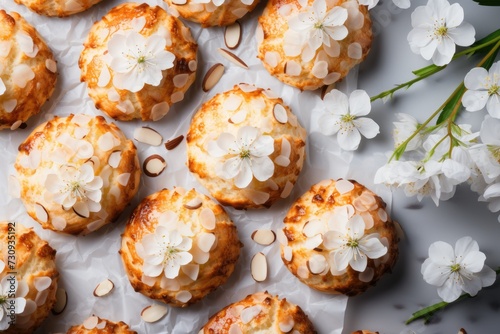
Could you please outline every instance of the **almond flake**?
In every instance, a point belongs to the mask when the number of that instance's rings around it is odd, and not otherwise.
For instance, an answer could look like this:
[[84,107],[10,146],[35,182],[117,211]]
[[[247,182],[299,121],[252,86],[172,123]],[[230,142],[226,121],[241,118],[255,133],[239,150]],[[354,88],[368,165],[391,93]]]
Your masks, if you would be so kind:
[[242,192],[244,196],[251,200],[251,201],[257,205],[261,205],[267,202],[270,197],[269,193],[256,190],[249,188],[245,189],[243,189]]
[[225,110],[229,111],[233,111],[237,110],[240,106],[243,100],[240,96],[235,94],[232,94],[223,101],[222,106]]
[[241,41],[242,31],[242,29],[240,24],[237,20],[236,22],[228,26],[226,26],[224,34],[224,38],[225,44],[229,49],[234,49],[238,47]]
[[216,236],[214,235],[215,234],[203,232],[199,234],[197,242],[197,245],[200,250],[207,253],[210,251],[216,240]]
[[373,268],[369,267],[367,267],[364,272],[359,273],[358,278],[361,282],[365,282],[366,283],[370,282],[373,278],[374,276],[374,272]]
[[202,82],[202,88],[204,92],[208,92],[211,89],[218,83],[224,72],[225,68],[223,64],[219,63],[217,63],[210,68],[205,75]]
[[116,150],[111,153],[108,158],[108,163],[112,168],[116,168],[119,166],[121,159],[121,154],[122,152],[118,150]]
[[274,159],[275,164],[279,166],[285,167],[289,166],[290,162],[289,158],[288,158],[284,156],[280,155]]
[[66,290],[62,288],[58,288],[56,291],[56,301],[52,309],[52,312],[54,315],[58,315],[62,313],[65,309],[67,304],[67,294]]
[[314,249],[318,247],[322,244],[323,240],[323,236],[320,234],[318,234],[310,238],[306,239],[305,244],[304,242],[304,247],[308,249]]
[[116,146],[115,142],[115,138],[113,134],[109,132],[106,133],[100,136],[97,143],[100,150],[101,149],[103,151],[108,151],[112,149]]
[[240,83],[238,86],[243,92],[247,93],[256,91],[258,89],[255,85],[251,84],[244,83]]
[[284,106],[278,103],[274,105],[273,112],[274,117],[278,123],[285,124],[288,122],[287,110],[284,107]]
[[179,291],[175,296],[176,299],[182,303],[187,303],[192,298],[192,294],[188,291]]
[[263,94],[270,99],[278,99],[279,97],[279,95],[272,90],[271,89],[267,89],[262,91]]
[[289,181],[288,180],[280,196],[282,198],[287,198],[290,194],[293,188],[293,184]]
[[45,64],[46,67],[50,72],[55,73],[57,72],[57,65],[55,61],[51,59],[46,59]]
[[229,329],[228,334],[243,334],[243,332],[240,328],[238,324],[235,323],[231,324],[231,325]]
[[125,187],[128,183],[131,175],[130,173],[123,173],[119,175],[118,175],[116,179],[119,184]]
[[196,71],[197,67],[197,61],[195,60],[191,60],[190,62],[189,60],[188,66],[189,70],[193,72]]
[[295,324],[292,316],[287,316],[284,320],[279,323],[279,327],[282,332],[285,333],[289,333],[293,328]]
[[114,288],[114,284],[111,280],[107,279],[98,284],[94,290],[93,294],[97,297],[101,297],[106,295],[110,293]]
[[46,276],[41,276],[43,277],[36,277],[34,280],[34,285],[37,291],[43,291],[47,289],[51,286],[52,282],[52,280],[50,277]]
[[159,103],[154,105],[151,110],[151,118],[153,121],[157,121],[164,117],[168,112],[169,112],[170,108],[169,104],[166,102],[161,102]]
[[311,75],[312,74],[317,78],[321,79],[325,78],[328,74],[328,63],[325,61],[317,61],[314,65],[311,71]]
[[281,60],[280,54],[278,52],[272,51],[268,51],[267,53],[266,51],[264,58],[264,62],[268,64],[271,68],[276,68]]
[[83,322],[83,327],[88,330],[91,330],[95,328],[99,321],[99,318],[95,316],[92,316],[88,318]]
[[247,10],[244,6],[243,8],[237,8],[231,11],[237,18],[241,18],[242,17],[246,14],[248,13],[248,8]]
[[267,276],[267,261],[266,257],[263,253],[259,252],[252,257],[251,264],[251,274],[254,280],[258,282],[262,282],[266,280]]
[[16,66],[15,66],[12,71],[11,77],[13,84],[21,88],[25,88],[28,82],[32,80],[35,76],[35,74],[33,71],[28,65],[24,64],[20,64]]
[[337,72],[331,72],[324,78],[323,79],[323,84],[326,85],[331,85],[336,82],[341,78],[341,74]]
[[199,197],[195,197],[195,198],[184,204],[184,207],[190,210],[195,210],[201,207],[202,205],[202,201]]
[[34,206],[35,215],[37,219],[38,220],[43,223],[46,223],[48,220],[49,216],[47,211],[43,205],[37,202]]
[[276,239],[276,235],[273,230],[265,229],[258,229],[253,232],[251,236],[252,240],[253,240],[257,243],[264,246],[267,246],[273,243]]
[[310,238],[318,234],[320,234],[324,232],[324,224],[321,220],[317,219],[316,219],[309,221],[304,224],[302,232],[306,237]]
[[5,101],[4,101],[2,105],[6,113],[11,113],[16,108],[17,104],[17,100],[15,99],[10,99]]
[[315,254],[311,256],[311,257],[307,262],[307,266],[310,272],[315,275],[319,274],[323,272],[327,266],[327,262],[324,256],[319,254]]
[[111,79],[111,75],[107,65],[104,65],[100,73],[97,84],[98,87],[106,87],[109,83]]
[[245,308],[241,311],[241,315],[240,316],[243,324],[247,324],[260,314],[262,310],[262,306],[260,305],[256,305]]
[[333,84],[331,84],[327,86],[326,85],[322,87],[321,94],[321,99],[324,100],[325,95],[329,93],[329,92],[335,88],[335,85]]
[[199,270],[199,265],[197,264],[187,264],[180,267],[183,273],[187,275],[190,279],[194,281],[198,278]]
[[335,186],[338,192],[342,195],[351,191],[354,189],[354,184],[347,180],[341,179],[336,181]]
[[233,114],[229,119],[229,122],[233,124],[239,124],[243,122],[246,119],[247,115],[247,110],[245,109],[240,109],[237,113]]
[[372,215],[368,212],[363,212],[361,215],[365,224],[365,229],[369,229],[373,227],[374,225],[374,221]]
[[228,60],[233,63],[245,69],[247,69],[249,68],[247,64],[237,56],[233,53],[227,50],[220,48],[218,50],[221,55]]
[[363,54],[361,45],[358,43],[357,42],[350,44],[348,47],[348,56],[353,59],[355,59],[357,60],[362,58],[362,54]]
[[180,88],[184,87],[188,81],[189,75],[190,74],[184,73],[183,74],[179,74],[175,76],[174,75],[173,82],[175,87]]
[[159,175],[164,171],[167,166],[167,164],[161,155],[155,154],[153,154],[146,158],[143,163],[142,168],[145,175],[151,177],[155,177]]
[[118,102],[120,100],[120,96],[117,91],[113,88],[109,89],[107,94],[108,98],[111,102]]
[[260,23],[258,23],[255,33],[255,37],[258,45],[260,45],[264,39],[264,34],[263,29]]
[[139,141],[139,142],[154,146],[158,146],[162,144],[163,139],[161,135],[155,130],[149,127],[139,127],[134,130],[134,134],[133,135],[135,140]]
[[89,218],[90,214],[90,212],[86,204],[82,202],[76,202],[73,207],[73,211],[79,216],[83,218]]
[[300,64],[294,61],[288,61],[285,65],[284,70],[285,74],[289,75],[290,76],[299,76],[302,71],[302,68]]
[[193,261],[197,263],[198,264],[204,264],[208,261],[210,254],[199,249],[198,246],[194,245],[190,251],[193,256]]
[[141,317],[145,322],[152,323],[159,321],[162,318],[168,313],[168,309],[166,306],[157,304],[153,304],[153,305],[148,306],[142,310],[141,315]]
[[96,325],[96,329],[100,329],[100,330],[104,329],[107,323],[106,321],[102,321],[100,322]]
[[292,261],[293,257],[293,249],[289,246],[285,246],[283,249],[283,258],[287,261],[289,262]]
[[205,229],[209,230],[213,230],[216,226],[216,218],[213,211],[209,208],[206,208],[202,209],[199,215],[199,219],[201,224]]
[[48,296],[49,290],[45,290],[41,291],[38,291],[38,292],[35,298],[35,302],[37,306],[41,306],[45,303]]
[[283,229],[277,229],[276,233],[277,239],[280,244],[284,246],[288,245],[288,239],[285,234]]
[[276,183],[276,182],[271,179],[269,179],[265,181],[265,185],[271,189],[271,190],[275,191],[279,189],[279,187]]
[[388,220],[388,216],[386,211],[384,210],[386,209],[380,208],[378,210],[378,215],[380,219],[382,222],[386,222]]
[[297,268],[297,275],[301,278],[305,279],[309,278],[310,274],[310,273],[306,265],[302,265]]
[[187,2],[187,0],[172,0],[172,3],[176,5],[185,5]]
[[181,135],[179,136],[167,141],[165,144],[165,148],[168,150],[172,150],[176,148],[183,140],[184,139],[184,135]]

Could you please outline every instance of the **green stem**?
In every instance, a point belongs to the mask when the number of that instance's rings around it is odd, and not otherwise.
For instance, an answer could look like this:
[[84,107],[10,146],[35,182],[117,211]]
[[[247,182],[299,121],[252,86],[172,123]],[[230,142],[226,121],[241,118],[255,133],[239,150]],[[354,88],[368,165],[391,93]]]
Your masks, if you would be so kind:
[[[451,303],[445,302],[443,301],[424,308],[412,314],[412,317],[408,319],[405,323],[407,325],[416,320],[420,319],[424,319],[426,325],[428,323],[434,314],[436,312],[442,309],[443,309]],[[457,302],[464,299],[472,297],[469,294],[465,293],[467,294],[463,294],[456,300],[453,302]],[[495,270],[495,271],[498,276],[500,273],[500,267]]]
[[[403,88],[407,88],[411,87],[414,83],[418,82],[430,76],[443,70],[447,65],[442,66],[431,65],[412,72],[418,75],[417,77],[404,83],[397,85],[392,89],[383,92],[375,96],[371,97],[371,102],[387,96],[391,96],[397,91]],[[496,36],[494,39],[488,40],[483,43],[476,45],[470,47],[457,53],[453,56],[452,61],[456,59],[465,55],[471,55],[477,51],[485,48],[500,41],[500,36]]]

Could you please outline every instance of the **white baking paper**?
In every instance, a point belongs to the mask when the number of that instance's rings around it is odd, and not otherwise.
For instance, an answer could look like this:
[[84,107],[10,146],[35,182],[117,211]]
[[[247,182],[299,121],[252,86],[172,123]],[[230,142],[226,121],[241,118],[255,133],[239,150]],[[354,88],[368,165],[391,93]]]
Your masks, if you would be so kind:
[[[251,67],[246,70],[228,62],[218,54],[217,48],[224,47],[223,28],[202,29],[196,24],[186,21],[199,45],[197,80],[186,94],[184,101],[175,104],[165,118],[157,122],[116,122],[130,139],[136,126],[148,125],[161,133],[165,141],[187,132],[192,115],[203,103],[217,93],[231,89],[236,83],[245,82],[272,89],[279,94],[298,116],[300,122],[308,131],[306,164],[290,197],[277,203],[270,209],[247,211],[227,209],[237,227],[240,238],[244,245],[238,265],[227,283],[206,297],[202,302],[184,309],[170,308],[168,315],[157,323],[149,324],[142,321],[140,315],[143,308],[156,302],[134,291],[126,276],[118,252],[120,245],[120,235],[131,212],[142,198],[165,187],[182,186],[208,194],[195,180],[186,167],[186,150],[185,141],[173,151],[167,151],[164,146],[154,147],[136,142],[141,162],[151,154],[159,154],[166,159],[168,166],[160,177],[150,178],[143,174],[138,194],[116,223],[111,224],[92,234],[84,237],[67,236],[43,229],[27,215],[20,200],[8,196],[7,177],[15,173],[13,166],[19,145],[37,125],[56,115],[65,116],[75,112],[91,115],[104,115],[95,109],[87,94],[85,84],[80,82],[78,60],[84,40],[91,26],[112,8],[123,1],[107,0],[85,12],[68,18],[49,18],[37,15],[10,0],[2,0],[0,7],[9,11],[17,11],[36,27],[54,53],[58,63],[59,77],[55,92],[41,114],[29,120],[27,129],[13,131],[5,130],[0,133],[0,155],[2,159],[0,166],[0,219],[19,222],[34,229],[57,250],[57,265],[60,272],[60,286],[67,290],[69,300],[66,310],[59,316],[50,315],[37,333],[52,333],[65,332],[72,325],[79,324],[92,314],[115,321],[124,321],[139,333],[161,334],[166,333],[196,333],[209,317],[225,306],[255,292],[266,290],[299,305],[309,316],[319,333],[341,334],[347,298],[319,293],[302,284],[284,266],[279,255],[279,246],[277,242],[267,247],[257,245],[250,238],[251,233],[258,228],[282,228],[282,220],[292,202],[315,183],[326,178],[355,178],[373,187],[371,173],[362,165],[350,166],[353,153],[341,152],[334,138],[325,137],[317,132],[317,119],[324,108],[318,92],[303,92],[283,84],[269,75],[256,57],[255,29],[263,4],[241,21],[243,28],[242,44],[234,51]],[[269,277],[264,283],[256,283],[250,276],[250,260],[256,252],[262,252],[268,257]],[[201,81],[208,68],[219,61],[227,67],[220,82],[207,94],[201,90]],[[108,278],[114,282],[115,288],[110,295],[99,298],[92,296],[96,284]],[[355,69],[338,87],[348,93],[357,86],[357,73]],[[148,4],[168,8],[161,0],[148,0]],[[386,191],[381,196],[390,204],[390,194]]]

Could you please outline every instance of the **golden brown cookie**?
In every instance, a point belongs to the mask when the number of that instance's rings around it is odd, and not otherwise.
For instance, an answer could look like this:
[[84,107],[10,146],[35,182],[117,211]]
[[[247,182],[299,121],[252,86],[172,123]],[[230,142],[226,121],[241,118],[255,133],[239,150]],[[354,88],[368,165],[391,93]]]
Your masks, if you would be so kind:
[[239,84],[229,91],[216,95],[204,104],[194,116],[187,135],[188,153],[188,168],[222,205],[230,205],[238,209],[268,207],[281,198],[288,197],[302,169],[305,153],[306,130],[298,123],[296,115],[273,92],[245,84]]
[[10,334],[26,334],[31,333],[45,320],[56,301],[56,293],[59,274],[56,268],[55,259],[56,251],[50,247],[47,242],[39,238],[35,232],[16,222],[0,222],[0,282],[2,293],[5,299],[0,299],[3,316],[0,322],[0,332]]
[[265,68],[274,76],[286,84],[305,90],[313,90],[325,85],[330,85],[345,77],[352,67],[360,63],[367,55],[371,47],[372,37],[371,22],[366,6],[361,5],[355,0],[335,0],[331,1],[321,0],[270,0],[260,18],[256,33],[258,48],[258,56],[262,61]]
[[136,119],[157,121],[167,114],[172,104],[183,100],[184,94],[195,79],[197,64],[197,45],[192,37],[189,29],[182,22],[159,7],[151,7],[147,4],[124,3],[115,7],[91,28],[80,57],[81,80],[87,83],[89,94],[96,107],[115,119],[125,121]]
[[229,25],[241,18],[256,7],[259,1],[260,0],[175,0],[163,0],[169,4],[170,9],[177,11],[182,18],[199,23],[204,27],[219,26],[224,26]]
[[63,17],[67,16],[84,11],[103,0],[15,0],[16,3],[24,5],[33,11],[41,15],[50,16],[54,16]]
[[85,320],[83,324],[73,326],[69,328],[66,334],[137,334],[137,332],[130,329],[128,325],[122,321],[118,322],[115,322],[95,316],[92,316]]
[[102,116],[93,117],[82,114],[65,117],[57,117],[38,126],[19,147],[19,151],[15,165],[20,191],[20,195],[29,215],[45,228],[72,234],[89,233],[110,222],[114,221],[137,192],[141,173],[136,149],[132,141],[128,139],[114,123],[109,124]]
[[0,130],[9,128],[13,130],[17,128],[30,117],[40,112],[41,107],[50,97],[53,93],[57,77],[57,66],[53,54],[37,31],[17,13],[13,12],[9,14],[0,9]]
[[312,334],[316,333],[312,323],[300,307],[289,302],[285,299],[280,300],[277,296],[273,296],[266,292],[260,292],[248,296],[242,300],[226,307],[210,318],[206,325],[200,330],[198,334],[208,334],[215,333],[219,334],[284,333],[291,333]]
[[381,198],[357,182],[340,179],[336,181],[332,180],[325,180],[313,186],[293,204],[284,220],[285,227],[278,231],[277,237],[281,244],[281,256],[288,269],[304,283],[313,288],[323,292],[344,294],[350,296],[357,295],[376,283],[384,273],[391,271],[398,255],[398,240],[396,222],[392,221],[385,209],[386,205]]
[[121,256],[130,281],[135,290],[153,299],[159,300],[174,306],[185,307],[200,300],[225,282],[233,271],[242,245],[239,240],[236,228],[222,207],[206,196],[198,193],[193,189],[189,191],[176,187],[174,191],[165,189],[145,198],[133,212],[122,236]]

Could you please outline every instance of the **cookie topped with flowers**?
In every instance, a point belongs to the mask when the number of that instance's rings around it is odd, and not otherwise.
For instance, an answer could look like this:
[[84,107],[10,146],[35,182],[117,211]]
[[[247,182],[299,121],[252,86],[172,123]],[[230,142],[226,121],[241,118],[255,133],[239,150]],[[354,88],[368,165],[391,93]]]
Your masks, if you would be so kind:
[[217,95],[205,103],[193,117],[187,137],[188,149],[188,168],[221,204],[230,205],[238,209],[268,207],[278,200],[289,196],[303,166],[305,153],[306,130],[298,123],[297,118],[274,92],[246,84],[239,84],[229,91]]
[[173,190],[164,189],[145,198],[134,211],[129,220],[122,236],[121,257],[131,284],[135,290],[153,299],[157,299],[173,306],[184,307],[197,302],[224,283],[232,273],[239,257],[241,244],[239,240],[236,228],[222,207],[206,196],[193,190],[187,191],[181,187]]
[[115,119],[125,121],[134,119],[151,120],[156,121],[165,116],[173,104],[184,99],[184,94],[195,79],[197,64],[197,45],[192,37],[189,29],[182,22],[159,7],[151,7],[147,4],[124,3],[114,8],[92,27],[86,40],[80,58],[81,80],[87,83],[89,94],[97,108]]
[[286,84],[305,90],[313,90],[325,85],[330,85],[345,77],[352,67],[360,63],[367,55],[371,47],[372,37],[371,22],[366,6],[360,5],[357,0],[337,0],[333,1],[319,0],[298,1],[294,0],[270,0],[259,20],[256,35],[258,46],[258,56],[262,61],[265,68],[273,75]]
[[178,13],[182,18],[199,23],[204,27],[221,26],[226,26],[233,23],[254,9],[260,1],[258,0],[163,0],[168,3],[170,11],[176,14]]
[[313,186],[293,204],[284,220],[285,227],[276,235],[281,245],[281,256],[288,269],[304,283],[319,291],[353,296],[365,291],[368,287],[375,284],[385,272],[390,271],[395,263],[398,255],[398,236],[397,223],[392,221],[385,209],[386,205],[381,198],[356,181],[336,180],[324,180]]
[[67,117],[57,117],[38,126],[19,147],[19,151],[15,165],[17,175],[11,179],[13,196],[20,197],[26,207],[28,214],[45,228],[72,234],[89,233],[110,222],[114,221],[137,192],[141,173],[136,149],[132,141],[127,139],[116,125],[107,123],[102,116],[93,117],[81,114]]

